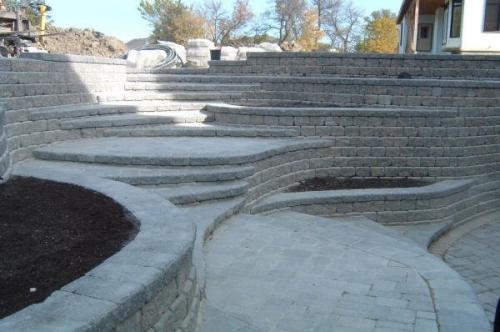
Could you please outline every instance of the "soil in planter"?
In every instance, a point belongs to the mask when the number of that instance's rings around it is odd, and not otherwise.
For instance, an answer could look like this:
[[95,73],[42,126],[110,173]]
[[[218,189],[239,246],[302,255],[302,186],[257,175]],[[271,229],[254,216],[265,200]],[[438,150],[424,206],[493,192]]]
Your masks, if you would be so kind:
[[53,292],[81,276],[118,251],[137,235],[137,228],[127,217],[122,207],[109,198],[98,193],[86,190],[76,186],[28,178],[16,178],[0,186],[0,318],[14,313],[31,304],[42,302]]
[[322,178],[315,178],[301,181],[299,185],[293,186],[287,192],[325,191],[330,190],[357,189],[384,188],[400,188],[419,187],[428,185],[431,183],[421,180],[407,179],[403,178],[391,179],[381,179],[375,178],[369,179],[343,178],[326,177]]

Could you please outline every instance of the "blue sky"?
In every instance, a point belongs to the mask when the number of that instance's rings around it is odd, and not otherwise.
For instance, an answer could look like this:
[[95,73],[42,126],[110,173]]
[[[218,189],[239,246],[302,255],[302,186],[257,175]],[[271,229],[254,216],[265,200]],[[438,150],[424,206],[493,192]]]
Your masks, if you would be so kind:
[[[46,0],[47,3],[52,6],[53,10],[51,14],[53,20],[56,25],[64,27],[91,28],[104,33],[108,35],[115,36],[125,41],[135,38],[145,37],[150,34],[151,29],[148,23],[142,19],[137,9],[140,0]],[[378,9],[385,8],[390,9],[395,12],[399,10],[402,0],[352,0],[356,5],[366,11],[366,14]],[[264,12],[271,4],[271,0],[250,0],[251,6],[256,13]],[[186,3],[197,4],[203,0],[187,0]],[[232,6],[233,0],[224,0],[228,7]]]

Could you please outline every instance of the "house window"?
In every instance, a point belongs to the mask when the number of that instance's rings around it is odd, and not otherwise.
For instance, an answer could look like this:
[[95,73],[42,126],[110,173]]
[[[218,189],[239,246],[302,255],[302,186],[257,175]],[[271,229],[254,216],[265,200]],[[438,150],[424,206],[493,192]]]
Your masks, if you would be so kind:
[[486,5],[485,12],[485,16],[484,31],[488,32],[495,31],[500,31],[500,0],[487,0]]
[[452,1],[451,12],[451,20],[450,37],[453,38],[460,38],[461,36],[462,14],[463,5],[463,1],[461,0],[454,0]]

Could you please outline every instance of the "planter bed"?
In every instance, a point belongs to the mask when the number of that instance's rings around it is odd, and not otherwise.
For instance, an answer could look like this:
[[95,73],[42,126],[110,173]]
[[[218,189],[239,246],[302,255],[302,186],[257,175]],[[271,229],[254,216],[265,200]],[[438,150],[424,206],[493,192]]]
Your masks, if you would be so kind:
[[76,186],[28,178],[17,178],[0,186],[0,251],[2,255],[0,262],[0,319],[31,304],[41,302],[53,292],[81,276],[118,251],[137,234],[136,227],[127,217],[123,208],[108,197]]
[[298,184],[288,189],[288,192],[326,191],[331,190],[358,189],[385,188],[399,188],[422,187],[430,184],[429,182],[421,180],[417,180],[405,178],[386,179],[380,178],[369,178],[365,179],[361,178],[345,178],[325,177],[323,178],[314,178],[302,181]]

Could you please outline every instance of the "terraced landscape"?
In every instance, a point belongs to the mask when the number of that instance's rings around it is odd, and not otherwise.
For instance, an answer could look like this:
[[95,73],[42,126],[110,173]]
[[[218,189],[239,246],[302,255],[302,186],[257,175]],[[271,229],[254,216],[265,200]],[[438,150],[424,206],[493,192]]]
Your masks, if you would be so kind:
[[[0,133],[0,177],[26,176],[73,184],[102,193],[122,205],[141,226],[136,238],[117,254],[44,300],[0,321],[0,330],[13,331],[240,331],[491,331],[491,301],[497,288],[490,284],[488,297],[462,273],[466,270],[455,260],[461,242],[445,241],[448,235],[477,223],[487,214],[494,225],[499,215],[500,172],[499,57],[490,56],[442,56],[344,55],[324,53],[251,54],[246,61],[213,62],[209,69],[174,69],[157,72],[127,72],[125,61],[77,56],[39,55],[32,59],[0,60]],[[371,188],[292,193],[287,190],[303,180],[326,177],[342,179],[408,179],[426,182],[430,185],[406,188]],[[408,72],[412,79],[398,79],[401,72]],[[464,237],[464,247],[472,247],[470,238]],[[442,248],[428,252],[428,246]]]

